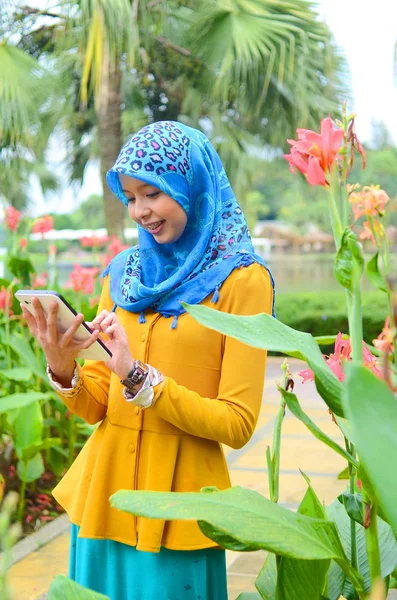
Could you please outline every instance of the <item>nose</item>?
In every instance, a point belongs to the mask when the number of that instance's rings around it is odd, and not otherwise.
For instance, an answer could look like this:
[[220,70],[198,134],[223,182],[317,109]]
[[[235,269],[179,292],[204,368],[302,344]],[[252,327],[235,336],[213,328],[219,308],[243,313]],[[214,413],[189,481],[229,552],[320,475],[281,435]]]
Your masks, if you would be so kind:
[[137,196],[134,205],[135,212],[135,216],[138,220],[142,220],[145,217],[149,215],[151,211],[149,206],[145,198],[139,198]]

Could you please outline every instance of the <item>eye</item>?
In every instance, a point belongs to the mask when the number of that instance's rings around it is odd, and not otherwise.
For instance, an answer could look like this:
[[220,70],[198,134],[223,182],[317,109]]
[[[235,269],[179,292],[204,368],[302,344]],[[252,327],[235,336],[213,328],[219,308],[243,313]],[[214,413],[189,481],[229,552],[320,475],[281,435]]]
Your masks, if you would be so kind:
[[157,196],[161,193],[158,189],[157,191],[147,194],[147,197],[153,199],[159,197]]
[[127,198],[128,203],[135,202],[135,198],[133,197],[129,197],[131,198]]

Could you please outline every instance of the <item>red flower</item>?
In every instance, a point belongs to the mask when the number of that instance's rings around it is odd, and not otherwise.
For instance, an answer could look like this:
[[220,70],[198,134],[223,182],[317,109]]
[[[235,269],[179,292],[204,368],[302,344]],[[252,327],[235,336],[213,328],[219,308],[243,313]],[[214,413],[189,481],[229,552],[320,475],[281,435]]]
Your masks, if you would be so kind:
[[82,237],[80,241],[83,247],[88,247],[95,248],[93,247],[101,248],[108,242],[109,238],[107,235],[99,237],[99,236],[94,235],[89,237],[87,236]]
[[65,288],[72,287],[76,291],[83,291],[88,294],[92,294],[94,290],[95,281],[97,276],[100,269],[96,268],[89,267],[85,268],[75,263],[74,267],[74,271],[70,272],[69,281],[65,284]]
[[33,225],[32,229],[33,233],[40,233],[43,235],[47,232],[51,231],[53,228],[53,217],[47,215],[40,218],[36,219]]
[[[345,378],[345,374],[343,370],[343,363],[346,361],[351,361],[351,351],[352,351],[350,338],[346,340],[343,339],[342,333],[339,332],[336,338],[335,345],[335,351],[328,356],[323,355],[324,359],[329,367],[341,383]],[[370,351],[370,350],[363,340],[363,353],[364,365],[372,371],[377,377],[382,378],[382,374],[376,366],[376,358]],[[314,380],[314,373],[310,368],[297,373],[303,379],[302,383]]]
[[32,288],[34,289],[41,288],[45,288],[48,282],[48,274],[47,272],[43,272],[43,273],[36,277],[32,284]]
[[18,224],[23,214],[12,206],[10,206],[6,208],[4,222],[6,226],[7,227],[11,230],[15,232],[18,226]]
[[13,312],[11,308],[12,304],[12,292],[8,291],[3,285],[0,290],[0,310],[4,313],[6,309],[6,305],[8,304],[8,316],[12,316]]
[[344,134],[342,129],[334,129],[331,118],[330,117],[321,120],[320,134],[310,130],[304,129],[297,129],[298,140],[287,140],[291,147],[291,153],[283,156],[290,163],[290,170],[294,173],[296,168],[305,176],[309,184],[327,187],[329,183],[326,178],[330,171],[340,149],[343,139]]
[[28,240],[25,238],[21,238],[19,242],[19,246],[21,250],[25,249],[28,243]]
[[109,254],[106,255],[104,260],[105,264],[105,265],[109,264],[114,257],[122,251],[127,249],[131,246],[122,244],[122,242],[114,235],[113,234],[112,239],[112,240],[108,247]]

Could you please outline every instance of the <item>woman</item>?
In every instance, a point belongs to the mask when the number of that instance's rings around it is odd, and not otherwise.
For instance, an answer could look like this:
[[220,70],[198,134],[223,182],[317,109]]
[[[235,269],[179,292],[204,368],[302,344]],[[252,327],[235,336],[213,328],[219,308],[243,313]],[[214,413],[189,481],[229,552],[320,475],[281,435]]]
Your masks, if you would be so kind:
[[113,354],[110,362],[86,361],[83,369],[74,362],[80,345],[72,339],[82,317],[77,317],[74,326],[63,336],[56,331],[56,307],[46,321],[36,302],[37,321],[24,312],[32,331],[46,353],[50,380],[69,409],[89,423],[100,423],[64,478],[53,491],[56,499],[66,509],[72,523],[70,576],[81,584],[107,595],[113,600],[222,600],[227,599],[225,553],[201,533],[196,522],[138,518],[110,507],[109,497],[120,489],[174,491],[198,491],[205,486],[230,487],[230,481],[221,443],[238,449],[248,442],[255,428],[261,404],[266,354],[200,325],[183,309],[180,301],[211,306],[225,312],[244,315],[273,311],[273,280],[261,258],[255,255],[244,216],[234,197],[219,156],[203,133],[176,122],[159,122],[144,127],[126,143],[107,177],[108,185],[125,206],[138,227],[139,245],[120,253],[105,270],[102,294],[90,344],[103,333]]

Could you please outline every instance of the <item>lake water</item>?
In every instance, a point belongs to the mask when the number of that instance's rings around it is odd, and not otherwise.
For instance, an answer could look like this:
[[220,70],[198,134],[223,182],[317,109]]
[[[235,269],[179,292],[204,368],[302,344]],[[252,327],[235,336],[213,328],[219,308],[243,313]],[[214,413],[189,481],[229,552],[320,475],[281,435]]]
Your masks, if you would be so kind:
[[[333,264],[334,258],[330,255],[291,255],[285,254],[283,255],[271,256],[267,259],[267,263],[272,272],[275,280],[278,293],[297,292],[311,291],[324,292],[341,289],[334,276],[333,269]],[[73,269],[73,264],[63,264],[58,261],[57,268],[59,280],[62,286],[68,280],[69,274]],[[365,276],[363,278],[363,289],[374,289]],[[397,254],[392,256],[393,273],[397,273]],[[83,266],[96,266],[87,264]],[[41,270],[47,270],[46,267]]]

